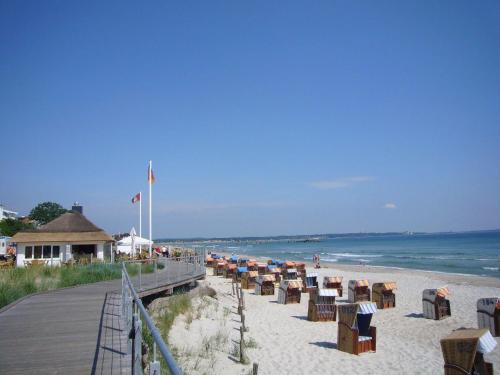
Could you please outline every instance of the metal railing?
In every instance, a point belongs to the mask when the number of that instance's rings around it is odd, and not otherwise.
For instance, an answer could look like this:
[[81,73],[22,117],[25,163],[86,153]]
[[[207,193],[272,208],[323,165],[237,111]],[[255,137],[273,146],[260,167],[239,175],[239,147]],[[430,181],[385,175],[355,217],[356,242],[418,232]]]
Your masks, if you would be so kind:
[[[149,375],[161,375],[161,367],[157,355],[158,349],[165,362],[170,374],[176,375],[182,373],[175,360],[163,339],[160,332],[144,306],[136,290],[141,291],[177,283],[197,277],[205,274],[205,268],[204,261],[205,257],[204,250],[199,250],[196,255],[192,255],[175,258],[160,258],[153,263],[153,275],[143,276],[142,272],[143,262],[139,262],[139,269],[135,286],[127,270],[127,262],[122,262],[122,317],[125,323],[126,332],[128,332],[128,351],[132,356],[132,374],[143,374],[142,359],[143,331],[142,321],[151,334],[153,342],[152,359],[149,363]],[[164,268],[159,270],[157,261],[164,264]]]

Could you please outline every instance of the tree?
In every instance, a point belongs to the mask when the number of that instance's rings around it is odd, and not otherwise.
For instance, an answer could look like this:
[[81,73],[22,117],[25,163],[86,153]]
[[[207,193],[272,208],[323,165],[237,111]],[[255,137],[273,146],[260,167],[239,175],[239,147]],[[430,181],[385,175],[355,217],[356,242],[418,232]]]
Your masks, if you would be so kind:
[[7,218],[0,221],[0,234],[6,236],[11,237],[19,231],[22,230],[29,229],[33,229],[33,225],[29,223],[26,223],[18,219],[11,218]]
[[44,202],[39,204],[31,210],[30,215],[29,214],[30,219],[35,220],[38,224],[43,225],[55,219],[61,215],[67,212],[67,210],[63,208],[60,204],[52,202]]

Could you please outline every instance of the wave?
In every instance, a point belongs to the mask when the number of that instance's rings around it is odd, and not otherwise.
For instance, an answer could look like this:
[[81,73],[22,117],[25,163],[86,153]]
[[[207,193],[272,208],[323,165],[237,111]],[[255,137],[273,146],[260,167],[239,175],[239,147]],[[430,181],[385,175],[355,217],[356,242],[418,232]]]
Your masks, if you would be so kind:
[[379,254],[364,254],[346,253],[326,253],[329,255],[339,257],[349,257],[353,258],[370,257],[382,257],[385,255]]
[[333,262],[331,263],[335,262],[338,262],[338,259],[326,258],[320,260],[323,262]]
[[485,270],[496,271],[499,271],[499,267],[481,267]]

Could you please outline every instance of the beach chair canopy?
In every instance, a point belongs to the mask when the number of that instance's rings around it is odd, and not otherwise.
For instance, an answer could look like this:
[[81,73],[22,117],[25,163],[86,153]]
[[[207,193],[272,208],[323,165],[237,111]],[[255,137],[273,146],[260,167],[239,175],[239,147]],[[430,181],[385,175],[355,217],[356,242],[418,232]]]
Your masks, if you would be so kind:
[[232,261],[237,261],[238,260],[238,256],[231,256],[230,259]]
[[296,273],[297,271],[297,270],[293,268],[289,268],[288,270],[287,268],[287,273]]
[[375,290],[388,291],[397,289],[397,286],[395,282],[384,282],[382,283],[374,283],[373,285],[373,289]]
[[341,276],[337,276],[331,277],[325,276],[324,279],[324,283],[341,283],[343,279],[343,277]]
[[494,314],[496,309],[500,309],[500,298],[498,297],[494,297],[492,298],[482,298],[477,301],[477,312],[484,312],[490,315]]
[[257,267],[260,268],[266,268],[268,265],[265,263],[257,263]]
[[267,265],[267,268],[270,270],[277,267],[275,264],[271,264]]
[[208,257],[206,261],[209,262],[213,262],[214,259],[210,257]]
[[280,260],[276,260],[274,261],[277,266],[284,266],[282,265],[286,262]]
[[248,272],[248,268],[246,267],[237,267],[237,272],[239,273],[243,273]]
[[319,296],[324,297],[338,297],[338,291],[335,289],[319,289],[318,294]]
[[366,287],[370,286],[368,280],[364,279],[362,280],[350,280],[349,283],[349,288]]
[[302,287],[302,282],[298,280],[290,280],[288,283],[288,288],[291,289],[301,289]]
[[369,314],[373,314],[377,312],[377,308],[375,303],[369,302],[361,302],[363,303],[359,303],[359,308],[357,313],[363,315]]
[[217,267],[222,268],[226,265],[226,262],[224,261],[220,261],[217,263]]
[[275,276],[273,275],[259,275],[256,277],[256,281],[258,284],[262,284],[264,282],[275,282]]
[[305,263],[300,262],[296,262],[295,264],[296,268],[305,268]]
[[256,265],[256,261],[252,260],[248,260],[250,261],[247,261],[247,266],[250,267],[254,266]]
[[287,261],[284,263],[286,267],[295,267],[295,262],[289,261]]
[[449,291],[447,287],[441,287],[443,288],[431,289],[425,289],[423,292],[423,299],[426,299],[432,302],[434,302],[438,296],[439,297],[445,298],[449,293]]
[[218,259],[221,257],[219,255],[212,253],[211,256],[213,259]]
[[316,277],[316,278],[318,277],[318,273],[314,273],[314,272],[312,273],[306,273],[306,277],[311,278]]

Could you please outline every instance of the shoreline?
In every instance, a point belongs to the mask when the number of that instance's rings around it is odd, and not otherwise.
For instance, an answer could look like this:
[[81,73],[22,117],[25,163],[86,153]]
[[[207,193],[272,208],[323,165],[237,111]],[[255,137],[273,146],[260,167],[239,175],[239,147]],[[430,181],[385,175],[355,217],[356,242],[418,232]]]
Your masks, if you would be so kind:
[[[497,287],[500,285],[500,279],[494,277],[470,274],[452,273],[440,271],[425,270],[409,268],[361,264],[361,265],[344,264],[335,262],[321,262],[321,269],[336,269],[349,272],[355,272],[360,273],[364,272],[375,273],[387,273],[388,271],[400,274],[406,274],[410,273],[422,276],[428,276],[433,279],[451,283],[460,284],[467,283],[474,286]],[[255,259],[259,262],[266,262],[271,258],[262,256],[255,255],[248,252],[236,255]],[[297,261],[305,264],[307,269],[314,269],[312,261]],[[218,251],[216,254],[230,257],[231,253]]]

